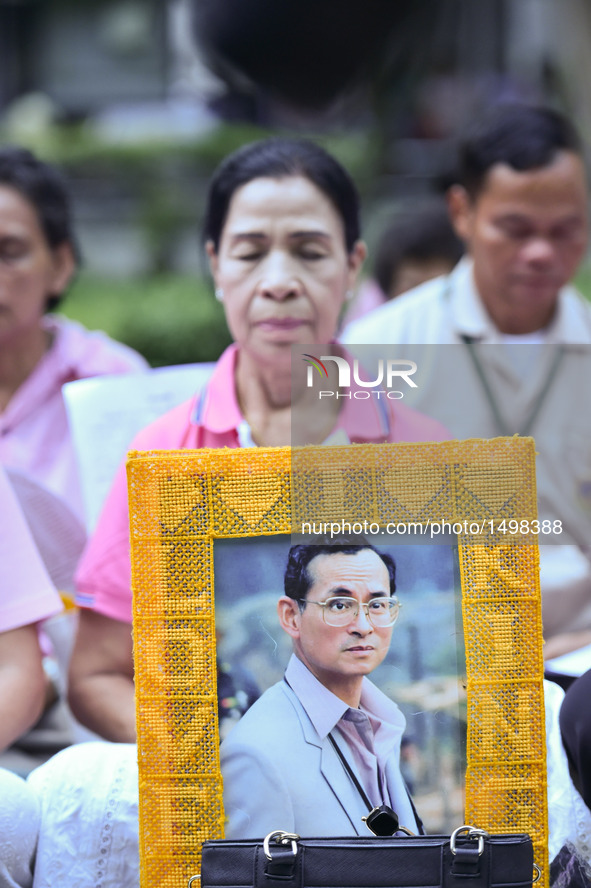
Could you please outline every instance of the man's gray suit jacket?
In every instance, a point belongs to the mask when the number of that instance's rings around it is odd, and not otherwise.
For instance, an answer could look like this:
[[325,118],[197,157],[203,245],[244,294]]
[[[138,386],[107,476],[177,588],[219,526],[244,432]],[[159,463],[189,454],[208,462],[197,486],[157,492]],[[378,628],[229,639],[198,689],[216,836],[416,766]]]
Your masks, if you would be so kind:
[[[227,821],[225,833],[227,838],[260,838],[275,830],[293,831],[303,837],[326,836],[370,835],[362,819],[368,811],[327,737],[321,739],[296,694],[285,682],[281,681],[267,690],[245,714],[221,745],[221,764],[224,783],[224,804]],[[394,753],[386,769],[387,786],[402,823],[414,831],[416,827],[406,789],[399,768],[399,755]]]

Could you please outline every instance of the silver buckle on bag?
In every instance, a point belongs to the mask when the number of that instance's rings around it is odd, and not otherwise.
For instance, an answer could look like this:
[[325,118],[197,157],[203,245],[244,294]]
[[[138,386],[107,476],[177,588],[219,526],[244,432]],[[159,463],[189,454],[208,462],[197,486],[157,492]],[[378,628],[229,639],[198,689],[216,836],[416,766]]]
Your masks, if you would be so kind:
[[[465,825],[453,831],[450,840],[450,849],[452,854],[456,855],[456,839],[458,835],[464,834],[469,838],[478,838],[478,852],[479,856],[483,853],[484,847],[484,839],[490,835],[484,830],[478,829],[468,825]],[[535,862],[533,865],[535,875],[532,879],[532,885],[539,881],[542,875],[542,870]]]
[[264,838],[263,845],[263,849],[267,860],[272,861],[272,855],[270,849],[270,843],[273,842],[277,845],[287,846],[291,841],[291,849],[294,856],[297,856],[297,842],[300,838],[300,835],[289,833],[281,830],[277,830],[270,833]]
[[489,833],[483,830],[475,828],[469,825],[463,825],[452,832],[450,840],[450,850],[455,857],[456,851],[456,840],[458,836],[463,835],[470,839],[478,838],[478,855],[481,856],[484,850],[484,838],[489,836]]

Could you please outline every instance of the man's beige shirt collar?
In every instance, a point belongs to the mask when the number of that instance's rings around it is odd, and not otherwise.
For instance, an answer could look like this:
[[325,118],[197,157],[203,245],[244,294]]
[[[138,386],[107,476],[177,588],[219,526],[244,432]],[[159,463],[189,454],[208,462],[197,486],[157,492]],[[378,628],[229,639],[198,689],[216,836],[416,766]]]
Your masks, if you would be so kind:
[[[467,336],[475,340],[493,344],[505,341],[503,336],[494,324],[484,307],[476,288],[473,273],[473,261],[468,257],[464,257],[453,270],[445,284],[444,298],[450,300],[453,327],[460,336]],[[580,293],[572,285],[561,288],[555,317],[547,329],[547,342],[566,344],[589,344],[591,340],[591,317],[589,309]]]

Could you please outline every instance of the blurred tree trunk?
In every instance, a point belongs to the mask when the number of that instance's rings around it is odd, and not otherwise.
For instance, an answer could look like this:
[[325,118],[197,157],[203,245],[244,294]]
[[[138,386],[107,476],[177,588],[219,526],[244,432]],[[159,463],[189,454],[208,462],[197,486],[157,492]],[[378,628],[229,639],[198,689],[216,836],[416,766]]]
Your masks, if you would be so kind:
[[591,3],[587,0],[555,0],[549,6],[549,31],[555,50],[559,81],[566,109],[572,116],[588,146],[591,145],[591,103],[589,99],[589,85],[591,81]]

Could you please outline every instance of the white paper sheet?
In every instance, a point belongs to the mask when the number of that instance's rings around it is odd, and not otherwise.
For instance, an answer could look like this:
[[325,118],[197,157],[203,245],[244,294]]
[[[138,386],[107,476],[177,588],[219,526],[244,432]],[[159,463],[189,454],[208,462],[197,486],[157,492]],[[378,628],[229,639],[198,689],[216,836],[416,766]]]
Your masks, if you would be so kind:
[[190,397],[202,387],[211,374],[214,364],[204,363],[160,368],[143,373],[96,377],[66,384],[63,389],[69,423],[75,446],[81,480],[87,528],[89,534],[94,528],[115,473],[135,434],[152,421]]
[[551,672],[571,676],[580,676],[591,668],[591,644],[574,651],[552,659],[545,661],[545,669]]

